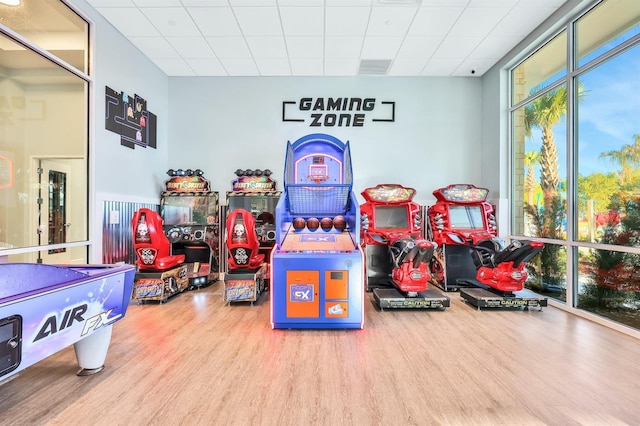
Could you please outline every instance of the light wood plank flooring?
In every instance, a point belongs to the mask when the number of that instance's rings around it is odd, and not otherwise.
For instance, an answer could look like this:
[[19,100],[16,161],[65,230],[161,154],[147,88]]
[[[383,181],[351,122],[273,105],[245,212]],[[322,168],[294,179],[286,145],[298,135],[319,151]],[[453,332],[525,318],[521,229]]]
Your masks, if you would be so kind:
[[457,293],[449,293],[452,306],[444,311],[379,311],[371,304],[372,295],[367,292],[365,330],[271,330],[269,323],[268,292],[255,304],[224,305],[221,282],[206,288],[180,294],[161,305],[132,303],[125,318],[116,323],[105,371],[92,377],[78,377],[73,348],[68,348],[23,371],[19,376],[0,387],[0,425],[466,425],[640,425],[640,341],[550,306],[540,311],[479,311],[463,302]]

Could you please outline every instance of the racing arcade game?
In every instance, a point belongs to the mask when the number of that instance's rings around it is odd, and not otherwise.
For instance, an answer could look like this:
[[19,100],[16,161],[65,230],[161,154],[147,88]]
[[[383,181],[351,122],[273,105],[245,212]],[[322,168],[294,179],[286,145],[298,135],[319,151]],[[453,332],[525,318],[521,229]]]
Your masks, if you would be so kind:
[[137,260],[136,258],[137,271],[134,278],[134,284],[132,298],[140,302],[149,301],[156,301],[163,302],[173,295],[186,290],[188,286],[187,267],[184,263],[185,258],[183,254],[171,254],[171,245],[163,230],[163,222],[161,216],[154,210],[142,208],[134,212],[132,219],[133,242]]
[[366,258],[366,289],[373,292],[374,299],[380,308],[445,308],[450,306],[449,298],[428,287],[428,282],[431,277],[428,269],[436,244],[422,238],[422,224],[421,207],[413,201],[416,190],[395,184],[381,184],[363,191],[362,195],[366,201],[361,207],[361,239]]
[[515,240],[505,247],[504,241],[497,237],[497,228],[493,206],[487,201],[488,189],[480,188],[470,184],[454,184],[432,192],[438,201],[428,209],[429,226],[428,233],[430,238],[439,245],[431,264],[431,270],[436,283],[447,291],[459,290],[462,298],[468,303],[480,309],[486,307],[497,308],[540,307],[547,306],[547,299],[525,289],[524,284],[528,276],[525,265],[543,249],[543,244],[539,242]]
[[349,143],[344,143],[332,136],[323,134],[311,134],[298,139],[295,143],[288,142],[285,161],[284,188],[276,209],[276,243],[271,255],[271,324],[273,328],[339,328],[362,329],[364,320],[364,262],[359,243],[360,210],[356,197],[352,190],[353,181]]
[[219,278],[219,255],[220,251],[219,230],[219,216],[218,193],[211,191],[209,181],[205,179],[201,170],[175,170],[171,169],[166,173],[171,177],[166,183],[166,190],[161,193],[160,213],[164,221],[163,228],[166,235],[171,244],[171,254],[176,255],[184,255],[190,289],[203,286]]
[[[277,182],[271,178],[271,170],[248,169],[244,170],[239,169],[235,172],[237,177],[232,183],[232,191],[227,192],[226,220],[227,228],[225,249],[227,262],[224,280],[223,299],[226,303],[244,301],[254,302],[268,288],[269,278],[269,265],[270,255],[276,240],[275,223],[275,212],[280,193],[277,189]],[[245,228],[247,236],[243,238],[241,234]],[[254,262],[259,256],[262,260],[259,264]],[[246,265],[242,261],[246,255]]]

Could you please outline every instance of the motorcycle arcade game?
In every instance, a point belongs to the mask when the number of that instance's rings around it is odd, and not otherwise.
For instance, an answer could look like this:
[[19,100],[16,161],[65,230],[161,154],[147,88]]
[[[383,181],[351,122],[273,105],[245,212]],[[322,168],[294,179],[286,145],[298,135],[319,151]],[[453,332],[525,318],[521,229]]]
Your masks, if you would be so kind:
[[364,190],[361,194],[366,201],[361,207],[361,240],[366,259],[365,278],[367,291],[372,291],[374,299],[380,309],[391,308],[433,308],[444,309],[450,306],[450,299],[439,292],[428,288],[428,283],[431,278],[428,267],[436,245],[422,238],[422,224],[421,207],[412,201],[416,191],[396,184],[384,184]]
[[542,243],[523,240],[515,240],[505,247],[504,241],[497,237],[497,228],[493,206],[486,201],[489,190],[469,184],[454,184],[432,192],[438,202],[427,209],[428,219],[428,237],[439,245],[430,265],[431,272],[435,282],[446,291],[459,291],[462,298],[468,303],[479,308],[541,308],[547,305],[547,299],[523,288],[527,278],[526,263],[538,254],[544,247]]
[[223,300],[228,303],[246,301],[253,303],[268,288],[269,278],[269,260],[276,239],[275,224],[275,213],[280,194],[277,190],[277,182],[270,178],[271,170],[243,170],[239,169],[235,172],[237,177],[232,183],[233,191],[227,192],[226,223],[225,258],[227,259],[224,280]]
[[276,209],[276,243],[271,255],[271,324],[273,328],[331,329],[338,328],[362,329],[364,319],[364,262],[359,243],[360,212],[356,197],[352,190],[353,179],[349,143],[344,143],[332,136],[323,134],[313,134],[302,137],[292,144],[288,142],[285,162],[284,189]]
[[166,235],[171,244],[171,254],[176,255],[184,255],[190,289],[204,286],[219,278],[219,256],[220,252],[219,229],[219,200],[218,193],[211,191],[209,181],[205,179],[201,170],[175,170],[171,169],[166,173],[171,177],[166,183],[166,190],[161,193],[160,213],[164,221],[163,228]]

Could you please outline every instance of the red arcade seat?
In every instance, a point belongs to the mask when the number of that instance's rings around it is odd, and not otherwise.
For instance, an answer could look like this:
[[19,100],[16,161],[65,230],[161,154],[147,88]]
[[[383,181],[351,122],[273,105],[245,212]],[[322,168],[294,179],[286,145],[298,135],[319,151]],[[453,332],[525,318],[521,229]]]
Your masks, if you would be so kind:
[[170,255],[171,244],[163,231],[163,221],[160,215],[155,211],[146,208],[142,208],[135,212],[132,221],[134,246],[137,257],[137,264],[140,270],[146,270],[163,271],[168,270],[183,263],[185,259],[185,255]]
[[517,240],[512,241],[507,247],[503,247],[497,240],[483,240],[476,245],[470,247],[471,255],[477,271],[476,277],[479,282],[492,288],[504,292],[521,291],[528,276],[526,269],[526,263],[533,259],[544,247],[544,243],[525,240],[521,241]]
[[228,264],[229,270],[246,269],[257,269],[261,267],[264,262],[265,254],[258,254],[260,245],[255,226],[256,220],[249,211],[242,209],[235,209],[228,215],[226,226],[226,243],[229,253]]

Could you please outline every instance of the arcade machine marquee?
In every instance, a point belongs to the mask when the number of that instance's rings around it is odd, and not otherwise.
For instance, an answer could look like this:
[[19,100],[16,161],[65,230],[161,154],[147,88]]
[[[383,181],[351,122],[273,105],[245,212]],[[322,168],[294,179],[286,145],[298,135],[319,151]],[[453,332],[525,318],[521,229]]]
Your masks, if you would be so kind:
[[285,162],[284,189],[276,209],[276,241],[271,256],[271,323],[273,328],[362,328],[364,319],[364,284],[363,255],[359,245],[359,206],[352,190],[352,171],[349,145],[332,136],[323,134],[312,134],[298,139],[295,143],[288,142]]

